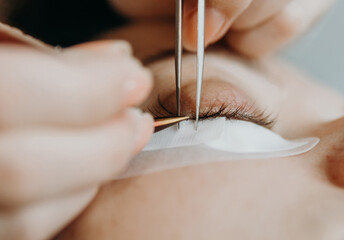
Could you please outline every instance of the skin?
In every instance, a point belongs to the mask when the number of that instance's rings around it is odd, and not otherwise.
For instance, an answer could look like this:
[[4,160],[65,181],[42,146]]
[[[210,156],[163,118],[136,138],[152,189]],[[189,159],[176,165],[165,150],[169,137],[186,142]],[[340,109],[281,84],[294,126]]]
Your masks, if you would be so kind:
[[126,42],[116,41],[109,41],[85,44],[61,51],[56,50],[5,25],[0,24],[0,138],[0,239],[47,239],[60,230],[86,207],[94,197],[100,185],[113,179],[140,150],[147,142],[153,131],[153,125],[151,116],[133,108],[142,102],[151,89],[151,74],[132,56],[130,47]]
[[[206,107],[214,96],[227,102],[225,95],[215,95],[221,90],[239,96],[240,101],[253,101],[257,108],[264,109],[275,117],[276,123],[272,130],[288,138],[296,138],[310,136],[317,136],[322,140],[315,148],[304,154],[292,157],[211,163],[175,169],[113,182],[103,187],[95,199],[85,212],[56,238],[60,240],[77,239],[208,239],[324,239],[328,240],[344,238],[344,173],[344,149],[344,99],[331,90],[317,84],[279,60],[271,58],[256,62],[240,59],[219,46],[207,51],[205,70],[205,85],[202,106]],[[132,43],[135,51],[141,59],[150,59],[170,43],[164,41],[169,25],[147,24],[133,26],[106,34],[108,38],[123,38]],[[166,57],[149,61],[148,66],[154,74],[155,84],[152,93],[143,106],[144,110],[156,104],[158,94],[168,97],[162,99],[167,108],[172,109],[176,106],[167,94],[174,91],[173,70],[173,57]],[[184,57],[183,85],[190,86],[194,83],[195,57],[187,53]],[[191,86],[183,89],[183,113],[192,115],[194,90]],[[148,31],[150,38],[146,47],[144,41],[139,41]],[[166,34],[161,36],[159,28],[165,28]],[[171,160],[180,161],[174,158],[172,154]],[[146,49],[151,49],[151,55]]]
[[[206,21],[205,42],[207,46],[222,39],[232,48],[242,54],[254,58],[258,58],[275,52],[305,31],[317,20],[323,15],[332,4],[334,0],[319,0],[317,1],[307,0],[216,0],[206,0]],[[175,0],[130,0],[126,1],[118,0],[109,0],[114,7],[123,14],[136,19],[147,18],[165,18],[174,16]],[[191,51],[195,51],[197,44],[197,0],[185,0],[183,14],[183,33],[184,47]]]

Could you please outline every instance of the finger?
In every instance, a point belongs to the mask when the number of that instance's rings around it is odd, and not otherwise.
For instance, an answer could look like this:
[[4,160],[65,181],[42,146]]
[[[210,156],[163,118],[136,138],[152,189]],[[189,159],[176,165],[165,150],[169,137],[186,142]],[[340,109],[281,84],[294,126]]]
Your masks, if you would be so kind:
[[[92,54],[92,58],[110,57],[116,57],[120,59],[123,58],[132,56],[133,53],[131,45],[127,41],[115,40],[97,40],[99,41],[88,42],[75,45],[64,51],[64,56],[68,56],[75,60],[77,64],[84,60],[90,60],[86,58]],[[85,59],[80,56],[85,56]]]
[[272,17],[283,9],[291,0],[254,0],[248,8],[236,19],[231,28],[231,29],[238,30],[243,30],[251,28],[256,26],[263,22]]
[[[174,39],[175,31],[174,24],[170,22],[164,21],[157,22],[156,20],[142,20],[132,24],[128,24],[125,28],[113,29],[98,37],[101,39],[124,39],[130,42],[133,48],[136,57],[145,63],[150,62],[153,57],[154,60],[154,56],[161,54],[163,52],[168,52],[174,49]],[[146,38],[146,36],[150,36],[150,38]]]
[[[234,20],[249,6],[252,0],[231,1],[219,0],[214,0],[210,1],[207,1],[207,4],[205,12],[205,47],[217,41],[222,38],[229,29]],[[191,51],[195,51],[197,46],[197,0],[184,0],[183,23],[183,44],[186,49]]]
[[131,157],[139,151],[147,142],[153,131],[153,123],[150,115],[144,114],[137,110],[130,110],[116,117],[111,123],[90,129],[65,130],[57,129],[42,129],[3,133],[0,138],[0,188],[0,205],[11,206],[23,204],[85,187],[92,186],[111,180],[125,168]]
[[16,211],[10,211],[6,212],[2,211],[0,215],[1,228],[0,235],[0,239],[32,240],[49,239],[60,231],[87,206],[96,195],[97,189],[91,189],[86,191],[74,194],[49,201],[26,207]]
[[53,47],[49,46],[49,45],[44,43],[39,40],[32,37],[23,33],[23,32],[18,29],[0,22],[0,42],[3,43],[8,43],[8,42],[26,45],[39,49],[43,51],[47,51],[49,52],[53,51]]
[[[44,53],[28,48],[15,45],[1,45],[0,50],[0,70],[2,74],[0,81],[0,124],[4,127],[23,125],[36,124],[81,125],[87,125],[103,121],[128,106],[138,105],[148,95],[151,88],[151,73],[129,54],[128,44],[119,42],[103,43],[103,50],[96,54],[94,50],[84,51],[75,48],[53,55]],[[105,53],[104,48],[108,48],[108,53]]]
[[227,36],[227,41],[231,47],[243,54],[254,58],[258,58],[276,51],[309,28],[319,17],[323,15],[330,6],[333,1],[324,0],[320,0],[315,3],[313,0],[293,0],[278,14],[263,24],[250,30],[242,32],[230,32]]

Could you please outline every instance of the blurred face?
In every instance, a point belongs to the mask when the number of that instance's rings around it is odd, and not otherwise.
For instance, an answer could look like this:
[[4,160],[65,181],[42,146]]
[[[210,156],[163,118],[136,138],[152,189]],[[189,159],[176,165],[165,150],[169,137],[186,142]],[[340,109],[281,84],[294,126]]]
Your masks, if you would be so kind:
[[[287,158],[282,158],[211,163],[166,171],[111,183],[103,188],[90,208],[61,235],[60,239],[93,239],[97,238],[122,239],[344,239],[344,190],[339,186],[344,186],[344,121],[343,117],[344,100],[335,93],[310,81],[293,70],[275,59],[269,59],[259,62],[249,62],[231,54],[220,46],[215,46],[207,51],[205,62],[205,74],[201,107],[201,119],[225,117],[229,120],[236,119],[252,122],[268,128],[287,138],[318,136],[322,141],[312,150],[304,154]],[[170,50],[173,50],[173,27],[168,24],[141,24],[107,34],[105,38],[124,38],[133,44],[135,53],[152,71],[155,77],[155,85],[151,95],[142,108],[156,116],[169,116],[176,112],[175,99],[174,60]],[[195,75],[195,55],[185,54],[183,58],[183,66],[182,109],[183,115],[194,117],[196,88]]]

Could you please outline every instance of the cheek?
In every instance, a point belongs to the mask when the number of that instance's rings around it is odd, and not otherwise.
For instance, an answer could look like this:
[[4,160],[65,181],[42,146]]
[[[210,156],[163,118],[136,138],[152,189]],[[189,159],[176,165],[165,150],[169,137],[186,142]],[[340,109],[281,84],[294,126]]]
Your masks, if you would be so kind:
[[326,168],[328,177],[330,181],[336,185],[344,188],[344,147],[341,149],[336,149],[336,154],[331,155],[327,156],[327,164]]

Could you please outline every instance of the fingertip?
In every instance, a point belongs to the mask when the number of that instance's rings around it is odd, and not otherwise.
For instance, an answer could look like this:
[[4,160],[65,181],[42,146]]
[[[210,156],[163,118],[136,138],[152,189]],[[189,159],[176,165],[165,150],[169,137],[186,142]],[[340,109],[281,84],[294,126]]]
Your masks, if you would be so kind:
[[207,8],[205,14],[206,19],[205,24],[205,45],[207,46],[213,43],[214,43],[223,37],[228,28],[229,28],[230,24],[227,19],[225,15],[219,10],[215,8]]
[[124,87],[124,92],[129,93],[126,97],[124,103],[125,101],[125,106],[134,106],[139,104],[143,102],[148,96],[153,86],[153,79],[152,74],[149,70],[144,68],[138,72],[133,75],[130,79],[125,80]]
[[102,143],[104,147],[102,151],[102,163],[101,170],[98,172],[103,174],[98,178],[107,179],[112,178],[123,171],[128,165],[134,156],[139,153],[149,140],[153,132],[154,125],[152,117],[148,114],[144,113],[139,109],[135,108],[130,108],[117,115],[111,123],[103,129],[103,135],[111,137]]
[[140,121],[141,121],[140,125],[139,125],[137,133],[135,135],[136,148],[134,150],[134,154],[136,154],[140,152],[149,141],[154,131],[154,123],[153,119],[151,115],[147,113],[144,113],[142,116]]
[[130,132],[132,140],[132,152],[134,155],[141,151],[143,148],[148,142],[150,138],[154,131],[154,123],[153,119],[151,115],[147,113],[143,113],[140,109],[134,108],[132,108],[127,111],[127,113],[129,117],[129,121],[132,122],[127,126],[130,128]]
[[[205,9],[205,47],[206,47],[222,38],[229,27],[231,23],[227,19],[225,15],[219,10],[215,8],[209,8],[211,7]],[[185,48],[190,51],[196,51],[197,47],[197,36],[198,18],[198,14],[197,9],[192,12],[188,11],[188,13],[184,15],[184,19],[183,36],[184,36],[183,43]]]

